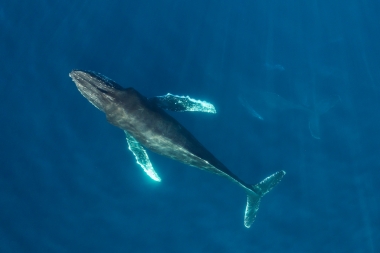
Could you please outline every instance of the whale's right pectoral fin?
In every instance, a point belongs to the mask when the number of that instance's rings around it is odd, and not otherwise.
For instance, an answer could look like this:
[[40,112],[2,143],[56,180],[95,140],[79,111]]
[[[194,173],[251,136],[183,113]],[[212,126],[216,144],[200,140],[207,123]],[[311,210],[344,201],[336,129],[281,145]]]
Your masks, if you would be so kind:
[[133,153],[135,157],[137,162],[142,168],[147,175],[152,179],[159,182],[161,181],[161,179],[156,172],[153,167],[148,156],[146,151],[136,139],[126,131],[123,132],[125,132],[129,150]]
[[260,120],[264,120],[264,118],[257,112],[254,109],[247,101],[246,99],[240,96],[238,98],[240,103],[249,113],[252,116]]
[[158,96],[150,98],[149,99],[150,102],[155,104],[161,108],[166,110],[177,111],[175,112],[193,111],[211,113],[216,113],[215,107],[212,104],[205,101],[198,100],[191,98],[188,96],[182,96],[174,95],[169,93],[166,95],[162,96]]

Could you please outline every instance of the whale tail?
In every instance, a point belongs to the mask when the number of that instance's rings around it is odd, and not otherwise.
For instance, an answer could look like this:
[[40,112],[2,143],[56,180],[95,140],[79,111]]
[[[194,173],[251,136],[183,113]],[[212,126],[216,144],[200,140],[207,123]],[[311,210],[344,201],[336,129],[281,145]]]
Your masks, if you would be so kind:
[[286,171],[279,171],[266,178],[259,183],[255,185],[252,185],[252,192],[248,192],[247,195],[247,203],[245,211],[244,224],[248,229],[254,221],[256,217],[257,211],[258,211],[260,202],[262,197],[269,192],[272,188],[278,184],[286,173],[284,172]]
[[320,116],[326,113],[331,109],[339,102],[341,101],[340,95],[336,97],[322,100],[318,102],[315,106],[314,111],[311,112],[309,118],[309,129],[311,134],[313,138],[318,139],[320,139]]

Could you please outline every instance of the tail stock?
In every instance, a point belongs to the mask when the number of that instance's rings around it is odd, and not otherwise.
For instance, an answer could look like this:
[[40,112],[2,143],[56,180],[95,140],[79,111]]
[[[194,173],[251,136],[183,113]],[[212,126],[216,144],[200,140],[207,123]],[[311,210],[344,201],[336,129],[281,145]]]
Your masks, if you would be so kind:
[[247,205],[246,207],[244,221],[244,225],[248,228],[251,226],[254,221],[256,217],[257,211],[258,211],[260,202],[262,197],[269,192],[272,188],[278,184],[286,173],[284,172],[286,171],[279,171],[266,178],[259,183],[255,185],[252,185],[252,192],[249,191],[247,194]]

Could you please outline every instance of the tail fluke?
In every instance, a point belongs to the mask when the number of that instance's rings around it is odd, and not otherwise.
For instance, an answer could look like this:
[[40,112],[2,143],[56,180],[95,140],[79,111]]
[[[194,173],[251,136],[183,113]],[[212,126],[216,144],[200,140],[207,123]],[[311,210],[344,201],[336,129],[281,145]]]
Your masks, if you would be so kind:
[[320,119],[319,119],[321,115],[326,113],[332,108],[339,102],[341,101],[340,96],[336,97],[322,100],[318,102],[315,106],[314,111],[311,112],[309,119],[309,129],[311,134],[313,138],[318,139],[320,139]]
[[256,217],[257,211],[258,211],[260,202],[262,197],[267,193],[275,186],[279,183],[285,174],[286,174],[285,171],[279,171],[266,178],[259,183],[257,184],[252,186],[252,192],[248,192],[247,199],[247,204],[245,212],[244,223],[244,224],[248,229],[254,221]]
[[309,121],[309,130],[313,138],[318,139],[320,139],[320,133],[319,114],[315,112],[313,112],[310,114]]

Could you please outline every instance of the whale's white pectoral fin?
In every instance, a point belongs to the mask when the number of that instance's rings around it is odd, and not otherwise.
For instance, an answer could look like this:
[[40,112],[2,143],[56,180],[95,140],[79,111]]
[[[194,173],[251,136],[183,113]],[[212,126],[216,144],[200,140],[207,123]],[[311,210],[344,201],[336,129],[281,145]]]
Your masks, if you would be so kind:
[[205,101],[198,100],[191,98],[188,96],[182,96],[174,95],[169,93],[166,95],[162,96],[158,96],[148,99],[153,103],[154,103],[161,108],[166,110],[177,111],[175,112],[193,111],[211,113],[216,113],[216,109],[215,108],[212,104]]
[[137,162],[142,168],[147,175],[152,179],[159,182],[161,181],[161,179],[156,172],[153,167],[148,156],[146,151],[136,139],[126,131],[123,132],[125,132],[129,150],[133,153],[135,157]]
[[247,109],[247,110],[251,115],[252,116],[259,119],[260,120],[264,120],[262,116],[251,107],[253,106],[250,106],[250,105],[243,97],[239,96],[238,98],[240,103],[243,107]]

